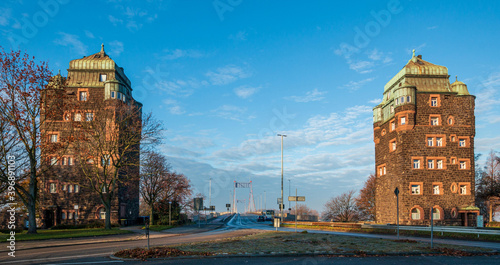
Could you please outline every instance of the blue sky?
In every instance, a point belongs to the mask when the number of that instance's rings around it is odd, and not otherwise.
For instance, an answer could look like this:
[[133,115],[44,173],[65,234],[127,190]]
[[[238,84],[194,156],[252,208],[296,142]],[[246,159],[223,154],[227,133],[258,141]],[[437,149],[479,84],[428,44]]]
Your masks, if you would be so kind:
[[[55,0],[27,1],[7,1],[0,2],[0,45],[6,49],[23,49],[40,60],[47,60],[55,73],[60,68],[64,76],[71,60],[98,52],[103,42],[106,51],[125,71],[133,85],[135,98],[143,103],[146,111],[152,111],[168,128],[163,145],[158,147],[168,158],[174,170],[188,176],[197,192],[208,194],[208,180],[212,178],[212,203],[221,211],[229,201],[233,181],[253,181],[256,204],[260,203],[266,190],[267,208],[277,208],[276,199],[280,193],[280,138],[275,135],[281,133],[289,135],[284,139],[285,197],[291,184],[291,189],[306,197],[308,206],[321,212],[327,199],[351,189],[360,189],[368,175],[374,171],[374,146],[372,132],[372,108],[382,100],[383,86],[410,60],[412,48],[427,61],[448,67],[451,81],[457,77],[467,84],[470,92],[476,96],[476,153],[488,153],[491,149],[500,150],[500,56],[499,49],[500,3],[496,1],[342,1],[260,1],[238,0],[192,1],[95,1]],[[237,190],[238,200],[248,199],[248,190]]]

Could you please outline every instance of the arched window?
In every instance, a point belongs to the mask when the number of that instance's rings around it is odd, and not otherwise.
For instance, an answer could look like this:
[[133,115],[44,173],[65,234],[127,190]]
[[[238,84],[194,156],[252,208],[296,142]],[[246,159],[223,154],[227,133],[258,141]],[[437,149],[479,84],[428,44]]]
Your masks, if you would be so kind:
[[433,220],[439,220],[441,215],[440,214],[440,210],[437,208],[433,208],[433,211],[432,216]]
[[99,210],[99,219],[100,219],[104,220],[106,217],[106,211],[104,207],[101,207]]
[[422,219],[420,217],[420,210],[417,208],[413,208],[411,212],[411,216],[412,220],[418,220]]

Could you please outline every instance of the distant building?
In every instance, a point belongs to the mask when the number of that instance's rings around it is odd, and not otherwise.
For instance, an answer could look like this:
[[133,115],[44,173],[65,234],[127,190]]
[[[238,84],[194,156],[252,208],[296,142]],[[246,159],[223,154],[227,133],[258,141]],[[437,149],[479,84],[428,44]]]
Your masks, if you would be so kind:
[[474,137],[475,133],[475,96],[469,94],[467,87],[463,82],[456,81],[450,85],[447,68],[424,61],[421,55],[413,56],[403,68],[385,85],[382,102],[373,109],[376,174],[376,222],[381,223],[396,223],[396,198],[394,190],[399,188],[399,214],[400,224],[429,224],[431,217],[430,208],[434,207],[433,218],[438,224],[474,225],[479,210],[475,205]]
[[[76,152],[70,144],[68,149],[60,156],[48,152],[42,148],[42,156],[48,159],[42,163],[51,163],[51,171],[45,173],[41,180],[40,187],[40,200],[41,218],[45,227],[49,227],[59,224],[76,224],[105,219],[105,210],[98,193],[88,188],[88,181],[82,174],[81,168],[78,164]],[[124,72],[105,52],[103,45],[101,51],[95,54],[71,61],[67,79],[59,74],[51,79],[49,86],[56,88],[56,92],[65,96],[54,100],[66,101],[83,107],[92,106],[92,102],[105,102],[107,108],[112,108],[114,104],[129,104],[133,101],[131,84]],[[111,219],[112,223],[124,222],[131,223],[135,222],[139,214],[139,178],[132,179],[121,174],[117,193],[111,204]],[[43,128],[41,137],[55,144],[68,137],[72,127],[70,122],[83,122],[93,119],[93,109],[88,109],[83,113],[76,111],[67,111],[55,114],[54,122],[51,128]],[[139,168],[138,163],[130,172],[138,176]],[[139,162],[139,152],[133,154],[132,160]],[[99,158],[88,159],[88,163],[99,163]],[[46,94],[49,101],[53,94]],[[43,112],[41,118],[46,119]],[[134,103],[142,106],[139,102]]]

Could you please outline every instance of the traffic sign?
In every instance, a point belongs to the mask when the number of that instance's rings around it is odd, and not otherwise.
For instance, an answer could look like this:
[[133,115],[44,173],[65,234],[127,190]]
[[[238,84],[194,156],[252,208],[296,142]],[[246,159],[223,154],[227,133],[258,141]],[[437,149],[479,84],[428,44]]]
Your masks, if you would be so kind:
[[399,193],[399,190],[396,186],[396,190],[395,188],[394,192],[397,197]]
[[277,198],[277,204],[281,204],[282,202],[282,198]]
[[288,199],[288,201],[305,201],[305,196],[289,196]]

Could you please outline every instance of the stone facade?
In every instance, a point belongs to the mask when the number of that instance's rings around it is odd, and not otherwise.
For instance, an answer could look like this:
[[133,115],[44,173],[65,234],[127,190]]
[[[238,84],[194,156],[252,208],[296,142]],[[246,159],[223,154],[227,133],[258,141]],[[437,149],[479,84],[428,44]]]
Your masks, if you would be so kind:
[[[83,174],[76,158],[77,155],[71,144],[59,156],[42,149],[42,157],[47,157],[47,163],[51,163],[50,170],[45,173],[40,185],[40,216],[45,227],[49,227],[59,224],[82,224],[92,222],[103,222],[103,204],[98,193],[91,189],[88,181]],[[104,102],[104,106],[113,108],[113,104],[117,104],[133,102],[131,84],[121,68],[107,55],[103,46],[100,52],[80,59],[72,60],[68,72],[68,77],[64,78],[60,74],[54,77],[48,85],[57,88],[53,91],[46,94],[47,100],[56,99],[50,104],[56,104],[57,99],[61,105],[67,105],[76,104],[92,106],[96,102]],[[139,152],[132,154],[131,161],[135,161],[137,166],[130,166],[126,174],[120,173],[119,182],[116,195],[111,202],[111,223],[133,224],[137,219],[139,214]],[[41,135],[42,139],[49,139],[53,135],[57,135],[56,142],[71,137],[73,128],[70,122],[77,121],[85,122],[86,113],[92,113],[92,109],[80,114],[76,110],[67,109],[58,113],[53,114],[53,122],[49,123],[52,128],[43,128]],[[142,106],[139,102],[134,103]],[[41,118],[45,118],[43,113]]]
[[433,218],[437,224],[473,225],[478,210],[475,206],[474,193],[474,146],[475,124],[474,110],[475,97],[469,94],[465,84],[457,81],[450,85],[447,68],[424,61],[421,56],[413,56],[404,68],[385,85],[382,103],[374,108],[374,128],[376,183],[376,222],[381,223],[396,223],[397,218],[395,189],[399,188],[399,224],[428,224],[431,218],[430,211],[434,208]]

